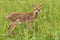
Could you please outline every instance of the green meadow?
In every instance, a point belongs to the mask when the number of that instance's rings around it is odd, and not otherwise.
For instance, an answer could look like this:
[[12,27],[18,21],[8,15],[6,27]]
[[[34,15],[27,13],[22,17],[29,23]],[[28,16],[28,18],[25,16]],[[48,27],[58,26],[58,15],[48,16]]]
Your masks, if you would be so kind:
[[[60,0],[0,0],[0,40],[60,40]],[[38,4],[42,3],[42,8],[41,8],[39,13],[35,21],[32,23],[33,31],[32,31],[26,27],[26,25],[24,23],[18,24],[14,31],[13,32],[12,36],[10,38],[8,35],[8,28],[10,24],[8,20],[7,21],[6,16],[11,12],[33,12],[34,11],[32,5],[32,4],[36,5],[40,5]]]

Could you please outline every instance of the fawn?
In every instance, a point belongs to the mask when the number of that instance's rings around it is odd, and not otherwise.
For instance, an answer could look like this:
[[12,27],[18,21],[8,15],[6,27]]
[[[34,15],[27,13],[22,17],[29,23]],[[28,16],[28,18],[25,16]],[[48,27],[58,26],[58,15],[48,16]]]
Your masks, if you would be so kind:
[[16,27],[16,25],[20,22],[24,22],[28,24],[31,22],[33,22],[37,16],[38,13],[41,8],[42,4],[38,5],[39,6],[32,5],[34,10],[34,12],[13,12],[8,15],[7,18],[10,22],[10,25],[8,29],[8,33],[11,34]]

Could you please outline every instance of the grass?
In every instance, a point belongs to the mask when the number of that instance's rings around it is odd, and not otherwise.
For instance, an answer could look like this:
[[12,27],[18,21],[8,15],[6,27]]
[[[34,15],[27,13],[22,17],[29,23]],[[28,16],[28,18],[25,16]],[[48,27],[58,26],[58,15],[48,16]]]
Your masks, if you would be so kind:
[[[0,40],[60,40],[60,2],[59,4],[60,0],[56,1],[58,0],[0,0]],[[9,23],[6,18],[7,15],[11,12],[17,12],[15,11],[20,12],[25,12],[30,11],[28,12],[33,12],[32,4],[39,5],[40,3],[44,4],[42,5],[42,9],[40,11],[38,16],[35,21],[35,22],[32,23],[33,29],[34,27],[33,32],[30,30],[26,28],[24,24],[18,24],[16,28],[13,33],[12,37],[11,39],[8,35],[8,31]]]

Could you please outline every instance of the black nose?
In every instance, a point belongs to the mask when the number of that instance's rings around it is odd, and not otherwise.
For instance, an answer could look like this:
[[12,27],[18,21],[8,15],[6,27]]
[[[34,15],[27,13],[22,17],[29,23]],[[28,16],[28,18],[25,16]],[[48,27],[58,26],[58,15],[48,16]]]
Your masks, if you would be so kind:
[[38,14],[38,12],[35,13]]

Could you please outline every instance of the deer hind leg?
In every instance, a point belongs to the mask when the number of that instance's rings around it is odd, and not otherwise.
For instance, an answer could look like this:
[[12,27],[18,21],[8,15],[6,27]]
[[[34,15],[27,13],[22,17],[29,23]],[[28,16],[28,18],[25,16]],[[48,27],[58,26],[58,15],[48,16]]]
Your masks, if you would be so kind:
[[16,26],[16,24],[17,23],[13,22],[8,29],[8,33],[11,34],[12,34],[12,33]]
[[18,24],[19,20],[14,21],[16,22],[11,22],[10,27],[8,29],[8,33],[11,34],[12,34],[13,30],[15,29],[17,24]]

